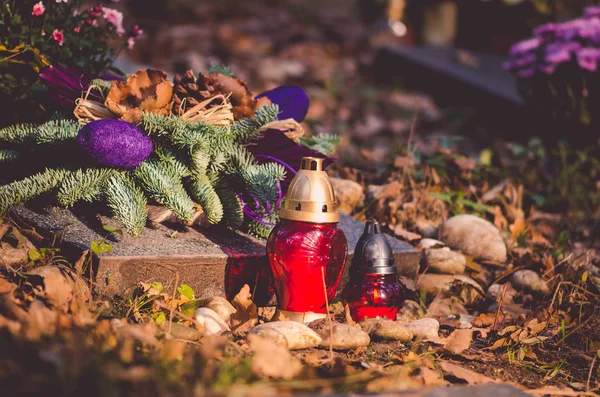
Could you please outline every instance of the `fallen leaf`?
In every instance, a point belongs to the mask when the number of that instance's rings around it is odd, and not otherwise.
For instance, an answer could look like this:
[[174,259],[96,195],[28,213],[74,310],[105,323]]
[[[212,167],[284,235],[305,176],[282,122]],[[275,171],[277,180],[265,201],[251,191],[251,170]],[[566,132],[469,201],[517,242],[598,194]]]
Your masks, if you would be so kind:
[[481,196],[481,200],[483,203],[487,203],[492,201],[498,197],[498,196],[504,189],[508,183],[508,179],[505,179],[499,183],[492,188],[487,191]]
[[410,232],[402,228],[402,226],[398,224],[393,230],[396,236],[400,237],[405,240],[410,242],[413,241],[421,240],[422,236],[418,234]]
[[453,354],[459,354],[469,348],[472,341],[473,335],[473,329],[457,329],[452,332],[448,337],[445,342],[443,349]]
[[234,298],[231,304],[236,308],[237,312],[231,315],[231,324],[232,328],[236,328],[246,323],[249,323],[248,327],[258,324],[258,309],[251,299],[250,286],[245,284],[240,291]]
[[447,383],[439,373],[427,367],[420,367],[420,375],[422,379],[425,386],[443,386],[447,384]]
[[522,218],[517,218],[513,224],[509,226],[509,228],[511,232],[511,239],[512,241],[516,241],[519,236],[525,232],[526,226],[525,220]]
[[565,387],[560,388],[556,386],[544,386],[537,389],[531,389],[526,391],[530,394],[542,395],[559,396],[580,396],[581,393],[569,388]]
[[502,324],[506,317],[504,314],[500,313],[496,314],[497,313],[482,313],[477,316],[473,322],[473,325],[480,328],[489,327],[495,324]]
[[445,361],[441,361],[440,366],[444,371],[455,377],[466,381],[470,385],[493,383],[496,381],[486,376],[473,371],[452,363]]
[[292,356],[286,347],[273,343],[271,340],[252,334],[247,338],[254,353],[251,364],[251,369],[254,375],[258,377],[268,377],[289,380],[295,377],[302,369],[302,365],[300,361]]
[[493,345],[486,348],[488,350],[496,350],[504,347],[509,345],[510,343],[510,339],[508,338],[501,338],[497,340],[496,340]]

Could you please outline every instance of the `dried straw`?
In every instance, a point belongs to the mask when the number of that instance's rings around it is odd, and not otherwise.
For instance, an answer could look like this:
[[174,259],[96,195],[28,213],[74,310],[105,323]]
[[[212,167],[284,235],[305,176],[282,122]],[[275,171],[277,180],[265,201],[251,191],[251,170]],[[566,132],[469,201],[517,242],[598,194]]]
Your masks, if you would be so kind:
[[266,124],[261,127],[261,131],[264,131],[270,129],[278,130],[285,133],[286,136],[293,140],[297,143],[299,142],[299,138],[303,136],[305,132],[302,126],[297,121],[292,118],[287,119],[274,121]]
[[[83,97],[79,98],[75,101],[76,105],[74,110],[74,114],[78,121],[78,123],[84,125],[92,121],[106,119],[114,119],[118,117],[108,109],[107,109],[103,102],[88,99],[92,90],[99,87],[95,85],[91,85],[88,89]],[[104,99],[104,95],[100,89],[97,90]]]
[[[190,122],[204,122],[212,125],[229,127],[234,120],[232,109],[233,107],[229,101],[230,94],[226,96],[220,94],[203,101],[182,113],[185,103],[185,98],[182,102],[179,112],[179,116],[182,120]],[[216,101],[221,100],[221,103],[207,109],[207,106]]]

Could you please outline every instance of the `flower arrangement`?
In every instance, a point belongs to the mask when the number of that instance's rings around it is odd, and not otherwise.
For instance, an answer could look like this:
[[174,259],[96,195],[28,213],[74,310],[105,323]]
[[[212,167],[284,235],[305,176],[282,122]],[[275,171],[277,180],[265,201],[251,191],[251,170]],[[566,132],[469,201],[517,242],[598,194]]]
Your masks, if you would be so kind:
[[[69,208],[79,201],[100,202],[106,205],[132,235],[140,235],[149,217],[148,203],[158,204],[163,210],[150,214],[151,220],[175,219],[188,225],[197,224],[204,226],[223,224],[266,237],[274,223],[283,194],[282,183],[298,169],[302,156],[327,156],[300,143],[303,133],[301,125],[308,109],[308,97],[299,87],[285,86],[254,97],[245,82],[238,79],[226,68],[216,65],[206,73],[178,75],[171,82],[165,72],[151,69],[138,71],[124,80],[95,79],[79,89],[72,117],[57,116],[42,125],[20,124],[0,129],[0,176],[12,175],[0,189],[0,216],[14,205],[53,191],[59,204]],[[59,94],[67,103],[77,89],[68,70],[59,69],[52,72]],[[334,145],[336,139],[329,136],[314,136],[309,145],[322,148]],[[32,164],[40,165],[40,169],[29,172]],[[62,149],[67,155],[58,155]]]
[[3,2],[0,11],[0,101],[5,108],[8,103],[16,105],[10,111],[25,117],[32,112],[28,105],[44,106],[37,94],[43,86],[40,79],[40,72],[52,65],[67,67],[82,75],[99,76],[111,65],[117,53],[125,47],[131,48],[142,31],[137,25],[127,30],[124,25],[123,14],[112,7],[111,2],[94,4],[90,8],[90,3],[82,0],[15,0]]
[[534,37],[514,44],[510,52],[510,59],[503,66],[518,77],[519,90],[528,103],[535,105],[545,113],[557,118],[574,119],[585,125],[593,125],[594,117],[600,109],[600,75],[598,69],[600,65],[600,6],[586,7],[582,17],[562,23],[550,23],[540,26],[534,30]]

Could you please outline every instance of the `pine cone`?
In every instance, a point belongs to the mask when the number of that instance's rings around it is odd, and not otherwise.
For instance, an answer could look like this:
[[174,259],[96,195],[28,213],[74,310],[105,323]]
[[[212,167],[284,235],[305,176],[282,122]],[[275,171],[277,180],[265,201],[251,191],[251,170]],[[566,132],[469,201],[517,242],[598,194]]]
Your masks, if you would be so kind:
[[[192,71],[188,70],[185,74],[181,75],[177,74],[174,78],[173,97],[173,113],[178,114],[183,113],[187,110],[203,101],[221,93],[221,86],[215,79],[203,74],[196,78]],[[208,108],[220,104],[219,100],[209,103]],[[182,107],[182,102],[185,105]]]
[[[270,104],[269,100],[263,97],[258,100],[255,100],[246,83],[239,79],[231,77],[218,73],[204,74],[200,73],[197,79],[191,70],[182,75],[176,75],[174,78],[173,97],[174,101],[173,108],[173,114],[179,114],[185,112],[188,108],[192,107],[205,100],[220,94],[228,96],[233,107],[232,111],[236,120],[243,118],[253,117],[254,111],[262,106]],[[219,100],[209,103],[208,108],[220,104]],[[182,108],[183,98],[187,98],[184,103]]]

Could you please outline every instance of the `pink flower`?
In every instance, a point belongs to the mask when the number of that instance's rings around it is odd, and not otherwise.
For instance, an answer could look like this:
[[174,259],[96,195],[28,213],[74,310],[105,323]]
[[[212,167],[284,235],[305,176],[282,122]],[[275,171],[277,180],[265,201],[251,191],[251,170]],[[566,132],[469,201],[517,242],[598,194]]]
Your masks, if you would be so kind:
[[76,26],[73,30],[75,31],[73,32],[79,33],[81,29],[81,26]]
[[53,39],[57,41],[60,47],[61,45],[62,47],[64,40],[64,36],[63,32],[58,30],[59,29],[55,29],[53,32]]
[[131,50],[133,49],[135,44],[135,40],[134,37],[129,37],[128,40],[128,49]]
[[116,28],[116,33],[120,36],[125,33],[123,26],[123,14],[117,10],[105,7],[102,7],[103,15],[107,22],[113,24]]
[[43,1],[37,2],[39,3],[34,4],[32,11],[32,15],[37,16],[41,16],[44,14],[45,10],[45,8],[42,2]]
[[56,3],[61,3],[62,2],[67,3],[68,0],[56,0]]
[[132,31],[133,37],[137,37],[144,33],[143,32],[143,31],[137,24],[133,26]]

